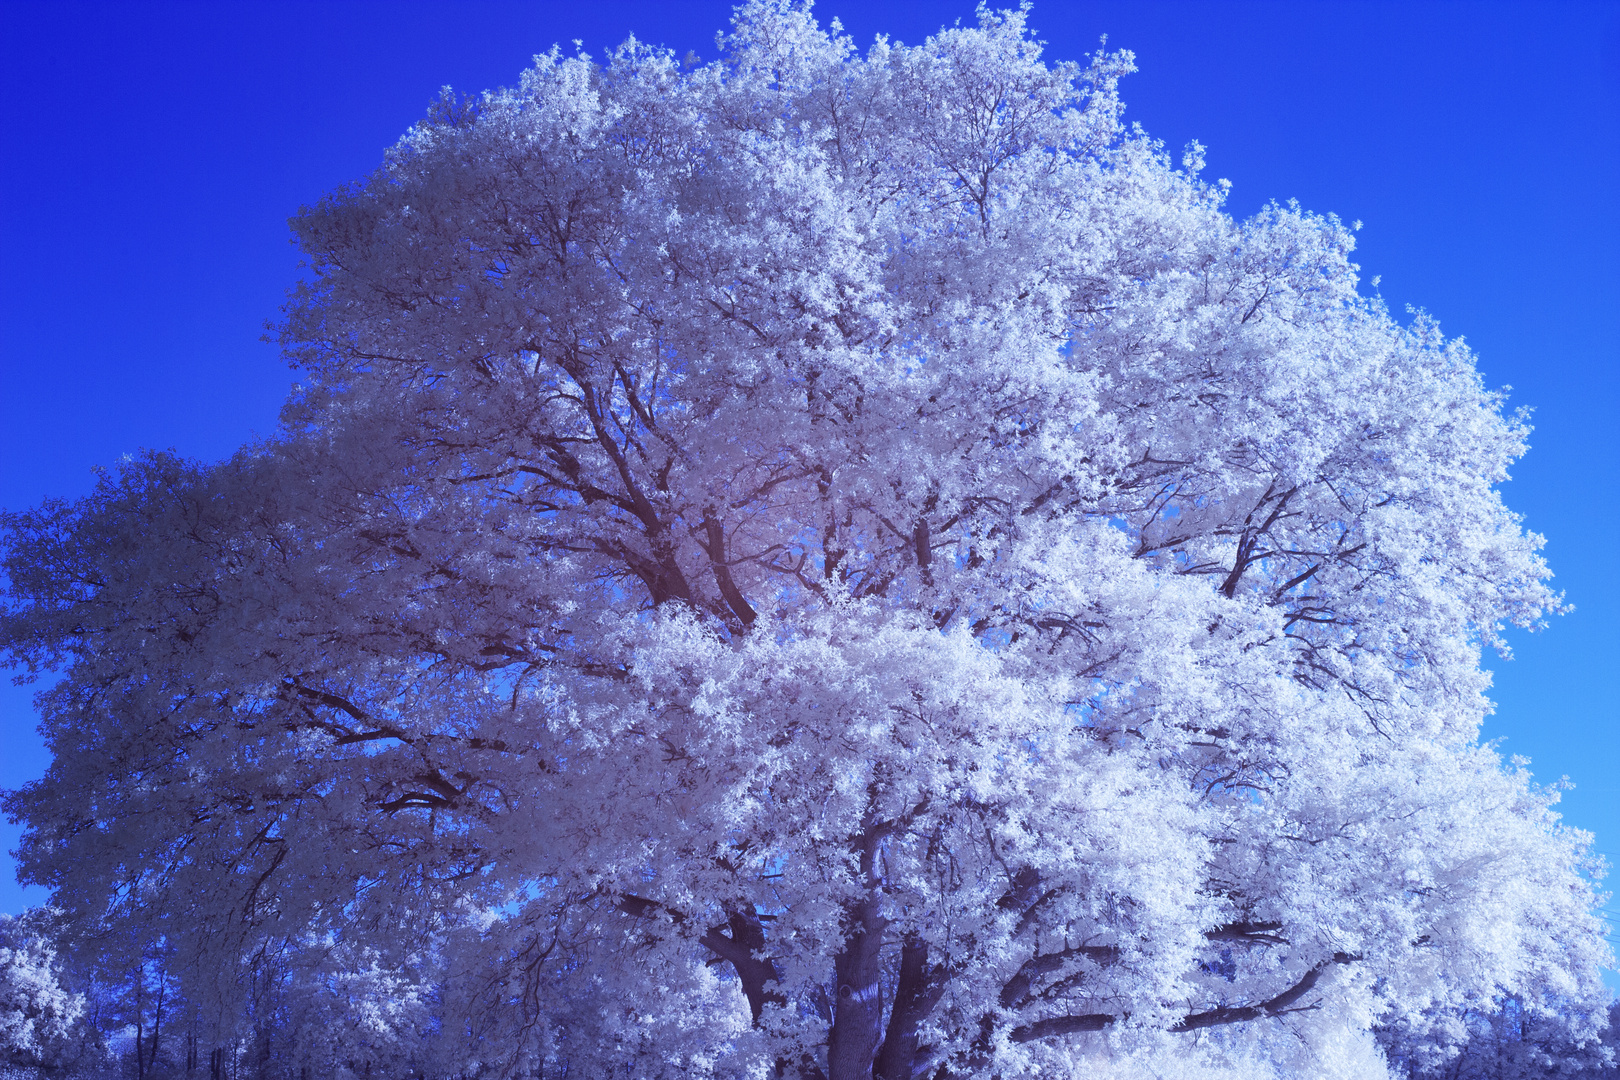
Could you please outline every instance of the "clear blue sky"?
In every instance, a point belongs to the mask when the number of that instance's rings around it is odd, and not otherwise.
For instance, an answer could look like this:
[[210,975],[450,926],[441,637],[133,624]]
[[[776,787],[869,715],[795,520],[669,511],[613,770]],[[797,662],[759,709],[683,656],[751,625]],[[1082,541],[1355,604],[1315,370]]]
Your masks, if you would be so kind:
[[[1517,660],[1496,662],[1498,711],[1485,728],[1546,781],[1569,775],[1566,820],[1596,833],[1598,849],[1620,864],[1620,336],[1620,3],[1226,2],[1039,2],[1031,15],[1052,59],[1080,58],[1107,32],[1110,46],[1135,50],[1141,70],[1123,85],[1129,116],[1176,151],[1192,137],[1209,146],[1207,175],[1233,181],[1231,211],[1244,216],[1272,198],[1365,222],[1357,258],[1395,311],[1422,305],[1476,349],[1486,381],[1536,410],[1532,453],[1518,467],[1505,497],[1548,542],[1548,557],[1576,610],[1539,636],[1517,635]],[[255,433],[270,433],[292,375],[260,335],[298,271],[285,219],[329,189],[367,172],[445,83],[467,92],[512,83],[533,53],[578,39],[598,57],[627,34],[709,58],[728,2],[229,2],[92,4],[0,2],[0,507],[87,493],[95,467],[147,446],[218,459]],[[945,23],[974,18],[970,2],[905,3],[823,0],[816,14],[840,18],[862,48],[879,32],[912,44]],[[22,784],[46,767],[26,690],[0,687],[0,787]],[[41,890],[19,890],[0,862],[0,911],[43,901]],[[15,844],[16,828],[0,825],[0,848]]]

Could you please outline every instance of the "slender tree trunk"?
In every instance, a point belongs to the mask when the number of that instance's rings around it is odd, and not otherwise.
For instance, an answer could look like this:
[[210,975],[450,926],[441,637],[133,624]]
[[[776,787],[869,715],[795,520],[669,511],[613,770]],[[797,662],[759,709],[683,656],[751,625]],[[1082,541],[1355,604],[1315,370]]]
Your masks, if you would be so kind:
[[146,1066],[143,1048],[145,1040],[144,1009],[144,970],[138,963],[135,969],[135,1005],[136,1021],[135,1046],[136,1080],[146,1080]]
[[148,1072],[155,1071],[160,1042],[163,1019],[163,1012],[166,995],[166,978],[160,974],[154,1008],[153,1022],[149,1048],[149,1065]]

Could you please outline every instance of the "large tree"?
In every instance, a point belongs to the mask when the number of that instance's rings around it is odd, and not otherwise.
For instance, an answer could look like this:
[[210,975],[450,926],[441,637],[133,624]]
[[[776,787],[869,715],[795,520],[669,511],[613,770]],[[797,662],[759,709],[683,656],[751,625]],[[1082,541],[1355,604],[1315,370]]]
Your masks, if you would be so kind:
[[416,1074],[867,1077],[1002,1075],[1168,1043],[1381,1071],[1370,1027],[1445,1043],[1444,1019],[1509,994],[1527,1014],[1594,1001],[1605,958],[1583,835],[1559,827],[1547,792],[1477,742],[1488,680],[1479,653],[1558,606],[1537,548],[1496,493],[1526,434],[1457,343],[1360,295],[1346,228],[1288,205],[1238,223],[1222,212],[1223,190],[1120,121],[1124,52],[1048,66],[1017,12],[862,55],[784,0],[742,8],[719,61],[699,67],[630,41],[603,64],[552,52],[508,90],[438,104],[368,179],[332,194],[294,219],[310,272],[287,306],[280,339],[305,375],[274,438],[209,467],[153,453],[108,472],[92,497],[6,517],[8,594],[0,640],[13,662],[64,674],[39,700],[55,763],[6,805],[25,821],[24,875],[49,887],[83,948],[114,930],[158,943],[214,1043],[274,1027],[285,1062]]

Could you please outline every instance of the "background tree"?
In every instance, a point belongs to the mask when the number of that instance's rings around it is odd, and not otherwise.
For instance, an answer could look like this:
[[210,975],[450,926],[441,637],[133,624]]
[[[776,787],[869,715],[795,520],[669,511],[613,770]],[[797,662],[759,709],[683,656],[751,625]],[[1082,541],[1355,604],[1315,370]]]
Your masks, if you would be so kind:
[[1391,1062],[1415,1080],[1538,1080],[1557,1077],[1584,1080],[1615,1076],[1614,1040],[1620,1029],[1615,1023],[1620,1003],[1609,1003],[1606,1029],[1600,1042],[1579,1035],[1591,1026],[1593,1017],[1570,1016],[1571,1010],[1526,1009],[1518,998],[1511,995],[1484,1008],[1458,1010],[1435,1028],[1446,1031],[1446,1036],[1435,1039],[1432,1028],[1411,1039],[1399,1025],[1380,1032]]
[[0,1075],[73,1076],[106,1064],[102,1045],[94,1028],[86,1023],[86,1000],[64,975],[55,950],[51,911],[38,909],[23,917],[0,915]]
[[1213,187],[1118,119],[1128,53],[1048,67],[1016,12],[860,57],[794,5],[745,6],[718,62],[696,67],[630,41],[604,65],[550,53],[511,90],[439,103],[368,181],[333,194],[294,220],[312,275],[287,306],[281,341],[306,374],[277,438],[211,468],[152,453],[106,475],[93,497],[7,517],[8,605],[0,633],[12,660],[67,676],[40,699],[56,763],[7,805],[28,822],[23,864],[77,927],[115,926],[159,940],[221,1032],[247,1016],[323,1016],[280,1061],[416,1073],[879,1076],[1014,1074],[1128,1050],[1376,1076],[1375,1025],[1443,1043],[1458,1034],[1438,1018],[1510,992],[1529,1015],[1596,999],[1603,947],[1583,835],[1560,829],[1547,792],[1476,742],[1486,686],[1479,651],[1558,607],[1536,548],[1495,493],[1526,431],[1480,383],[1467,350],[1421,319],[1404,328],[1357,292],[1348,231],[1290,205],[1233,223]]

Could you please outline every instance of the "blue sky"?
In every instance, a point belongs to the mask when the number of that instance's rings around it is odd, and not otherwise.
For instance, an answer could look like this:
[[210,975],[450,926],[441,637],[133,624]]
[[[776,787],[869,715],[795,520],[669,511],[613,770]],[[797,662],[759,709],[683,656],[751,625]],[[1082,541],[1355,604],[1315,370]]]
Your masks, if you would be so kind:
[[[1080,58],[1101,36],[1136,53],[1140,70],[1123,84],[1129,115],[1175,151],[1193,137],[1208,145],[1206,176],[1232,180],[1231,212],[1243,217],[1273,198],[1364,222],[1356,258],[1395,312],[1422,306],[1475,349],[1488,386],[1512,385],[1511,403],[1535,408],[1532,450],[1505,489],[1507,502],[1548,538],[1547,555],[1575,610],[1538,636],[1515,634],[1516,660],[1492,663],[1499,708],[1484,730],[1547,782],[1567,774],[1578,786],[1564,797],[1565,820],[1596,833],[1596,849],[1620,864],[1620,266],[1620,4],[1563,2],[1102,2],[1039,0],[1030,19],[1053,59]],[[0,507],[17,508],[89,491],[93,468],[147,446],[214,460],[273,425],[293,375],[260,335],[298,271],[285,220],[327,190],[367,172],[445,83],[467,92],[512,83],[533,53],[578,39],[598,57],[627,34],[710,58],[729,2],[387,2],[0,3],[0,472]],[[879,31],[911,44],[972,12],[970,4],[822,0],[819,18],[838,17],[863,49]],[[26,689],[0,687],[0,788],[21,785],[46,767]],[[43,901],[41,889],[20,890],[0,863],[0,912]],[[14,845],[17,828],[0,824],[0,848]]]

